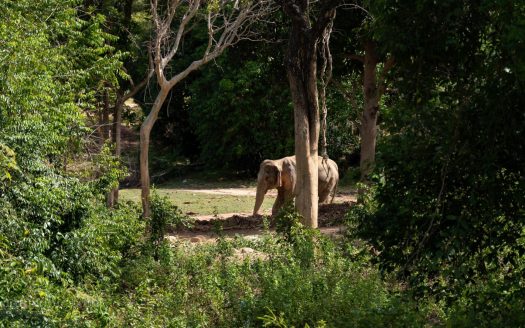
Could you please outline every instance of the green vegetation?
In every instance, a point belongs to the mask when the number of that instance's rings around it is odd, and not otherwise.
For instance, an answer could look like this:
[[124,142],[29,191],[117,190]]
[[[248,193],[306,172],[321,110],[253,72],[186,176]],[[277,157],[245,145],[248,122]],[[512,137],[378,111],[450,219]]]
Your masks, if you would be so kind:
[[525,145],[523,135],[525,128],[524,104],[525,63],[518,53],[525,49],[523,41],[525,7],[515,2],[481,1],[476,6],[460,1],[419,1],[415,8],[412,1],[402,1],[393,6],[387,1],[378,3],[378,13],[385,25],[379,29],[378,36],[398,60],[396,74],[400,101],[384,115],[390,134],[380,145],[381,161],[376,184],[361,207],[351,214],[357,235],[370,241],[382,253],[378,261],[384,269],[394,272],[408,281],[411,289],[420,297],[433,296],[451,307],[452,322],[456,325],[519,326],[525,322],[524,268],[525,206]]
[[[186,244],[164,245],[158,262],[142,254],[127,263],[123,282],[127,296],[120,299],[119,309],[114,316],[120,318],[119,325],[172,326],[254,327],[265,323],[269,326],[277,326],[277,322],[289,326],[304,327],[307,323],[310,327],[333,326],[350,326],[390,325],[402,327],[419,326],[426,318],[416,310],[415,305],[403,299],[402,293],[391,293],[381,280],[376,269],[366,264],[366,260],[348,260],[343,255],[345,250],[317,234],[297,228],[292,232],[293,244],[268,234],[256,243],[240,239],[232,241],[219,240],[217,244],[197,247]],[[250,247],[257,251],[258,256],[239,258],[235,250],[243,247]],[[272,314],[279,318],[273,319]]]
[[[368,264],[369,258],[365,249],[359,249],[349,244],[337,244],[316,232],[303,229],[293,221],[285,238],[268,234],[259,240],[250,242],[244,239],[220,240],[215,244],[199,246],[184,244],[171,245],[163,241],[157,242],[153,253],[149,242],[137,241],[135,235],[123,234],[120,238],[129,242],[118,270],[100,280],[91,274],[83,278],[81,283],[64,280],[58,284],[42,276],[37,269],[25,269],[10,264],[3,270],[4,276],[17,277],[8,294],[4,283],[3,295],[9,296],[9,302],[3,304],[1,324],[13,326],[57,326],[68,325],[81,327],[100,326],[180,327],[195,326],[211,326],[216,327],[276,325],[280,323],[287,325],[319,327],[326,325],[366,327],[370,325],[419,326],[426,321],[425,317],[430,308],[417,310],[415,304],[407,300],[402,292],[395,291],[381,280],[376,268]],[[104,267],[112,263],[112,259],[100,257],[92,259],[97,265]],[[89,244],[82,247],[83,254],[94,252],[100,245]],[[251,247],[255,252],[240,258],[236,250]],[[107,232],[107,227],[95,231],[101,235]],[[129,219],[134,214],[128,211]]]
[[[191,215],[211,215],[215,213],[252,213],[255,200],[255,196],[245,196],[225,195],[205,193],[199,191],[170,189],[172,188],[157,187],[156,191],[159,195],[168,197],[172,203],[182,210],[183,213],[191,213]],[[140,189],[123,189],[120,196],[125,200],[140,202]],[[262,207],[263,211],[271,210],[275,197],[267,197]]]
[[[260,32],[261,42],[240,41],[208,66],[192,74],[170,91],[153,131],[151,145],[153,178],[169,176],[170,182],[159,184],[151,200],[151,217],[142,219],[138,189],[122,189],[118,203],[107,197],[120,184],[136,185],[138,128],[158,93],[155,76],[145,81],[149,39],[155,35],[148,1],[2,0],[0,8],[0,327],[516,327],[525,325],[525,47],[525,4],[516,0],[416,0],[357,2],[365,10],[339,10],[332,32],[333,77],[327,91],[329,154],[352,185],[359,177],[359,120],[364,100],[361,57],[365,41],[377,47],[376,72],[385,92],[379,103],[378,140],[374,174],[360,189],[360,202],[347,213],[347,234],[330,238],[300,225],[292,206],[274,219],[277,233],[265,229],[260,239],[222,238],[203,244],[164,238],[167,230],[193,224],[186,214],[251,213],[255,197],[200,193],[202,189],[243,188],[254,190],[259,160],[289,155],[293,150],[293,120],[284,60],[289,21],[280,10],[251,26]],[[166,70],[176,72],[201,56],[208,26],[201,20],[184,35],[181,47]],[[121,113],[127,126],[117,147],[117,120]],[[132,90],[137,107],[131,110],[120,103]],[[184,163],[190,172],[178,173],[175,163]],[[273,197],[265,197],[264,209],[272,207]],[[394,65],[385,72],[386,58],[393,58]],[[205,5],[196,17],[205,18]]]

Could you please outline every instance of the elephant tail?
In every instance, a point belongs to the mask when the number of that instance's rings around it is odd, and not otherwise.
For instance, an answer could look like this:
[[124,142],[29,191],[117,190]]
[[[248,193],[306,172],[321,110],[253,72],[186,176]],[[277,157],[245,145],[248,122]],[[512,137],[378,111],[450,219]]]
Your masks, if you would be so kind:
[[337,181],[333,191],[332,197],[330,203],[333,203],[335,197],[337,192],[338,185],[338,181]]

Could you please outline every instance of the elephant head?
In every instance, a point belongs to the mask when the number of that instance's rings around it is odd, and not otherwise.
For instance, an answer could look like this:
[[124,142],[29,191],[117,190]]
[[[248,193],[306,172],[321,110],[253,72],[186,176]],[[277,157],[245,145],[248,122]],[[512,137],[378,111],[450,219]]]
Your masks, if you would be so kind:
[[266,160],[261,163],[258,175],[257,181],[256,200],[254,208],[253,215],[257,215],[260,208],[263,202],[265,195],[268,190],[281,187],[282,185],[282,179],[281,175],[282,171],[282,165],[278,165],[280,163],[272,160]]

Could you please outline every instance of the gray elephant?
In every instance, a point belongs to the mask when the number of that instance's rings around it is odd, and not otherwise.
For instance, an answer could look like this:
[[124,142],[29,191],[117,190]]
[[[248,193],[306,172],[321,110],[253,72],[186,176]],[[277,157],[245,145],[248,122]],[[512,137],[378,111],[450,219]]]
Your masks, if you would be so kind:
[[[278,194],[272,209],[272,215],[275,215],[284,204],[295,197],[296,174],[296,163],[295,156],[291,156],[275,160],[265,160],[261,163],[258,175],[256,197],[253,215],[259,215],[259,211],[268,190],[277,188]],[[320,155],[318,161],[319,165],[318,172],[318,187],[319,203],[327,203],[329,199],[330,193],[333,193],[330,203],[333,202],[339,178],[338,167],[336,163],[330,159],[325,160]]]

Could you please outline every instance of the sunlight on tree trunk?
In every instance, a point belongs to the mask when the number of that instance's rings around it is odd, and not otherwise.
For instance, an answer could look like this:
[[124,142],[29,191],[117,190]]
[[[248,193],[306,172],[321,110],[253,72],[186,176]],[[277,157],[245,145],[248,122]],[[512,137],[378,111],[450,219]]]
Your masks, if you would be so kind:
[[280,1],[285,12],[291,19],[291,24],[287,60],[287,73],[290,86],[294,110],[295,134],[295,150],[297,170],[296,201],[296,209],[303,218],[305,226],[312,228],[318,228],[318,146],[320,126],[317,81],[317,52],[320,39],[331,25],[335,17],[336,8],[340,1],[326,1],[321,7],[316,20],[311,25],[309,14],[311,10],[309,1],[300,0],[296,1]]
[[[121,131],[123,104],[124,106],[123,97],[121,92],[117,91],[117,97],[113,111],[113,126],[112,141],[114,145],[114,156],[120,160],[121,154]],[[108,207],[114,207],[118,203],[119,193],[119,188],[118,186],[109,192],[108,197],[107,203]]]
[[150,217],[150,203],[149,199],[150,195],[150,187],[149,164],[148,160],[149,152],[149,142],[150,134],[162,105],[167,97],[170,89],[166,86],[160,90],[149,114],[144,121],[140,129],[140,165],[141,187],[141,197],[143,208],[143,213],[144,217]]
[[[359,61],[363,64],[363,83],[362,87],[364,99],[364,103],[363,110],[360,116],[360,145],[361,149],[360,154],[360,180],[365,183],[369,182],[370,175],[373,171],[375,166],[376,145],[377,133],[377,123],[380,107],[380,100],[386,89],[386,75],[395,63],[392,57],[388,57],[382,61],[377,51],[377,44],[372,40],[369,39],[364,41],[364,56],[353,54],[348,56],[348,58]],[[379,76],[377,76],[378,70],[378,65],[383,64],[379,72]]]

